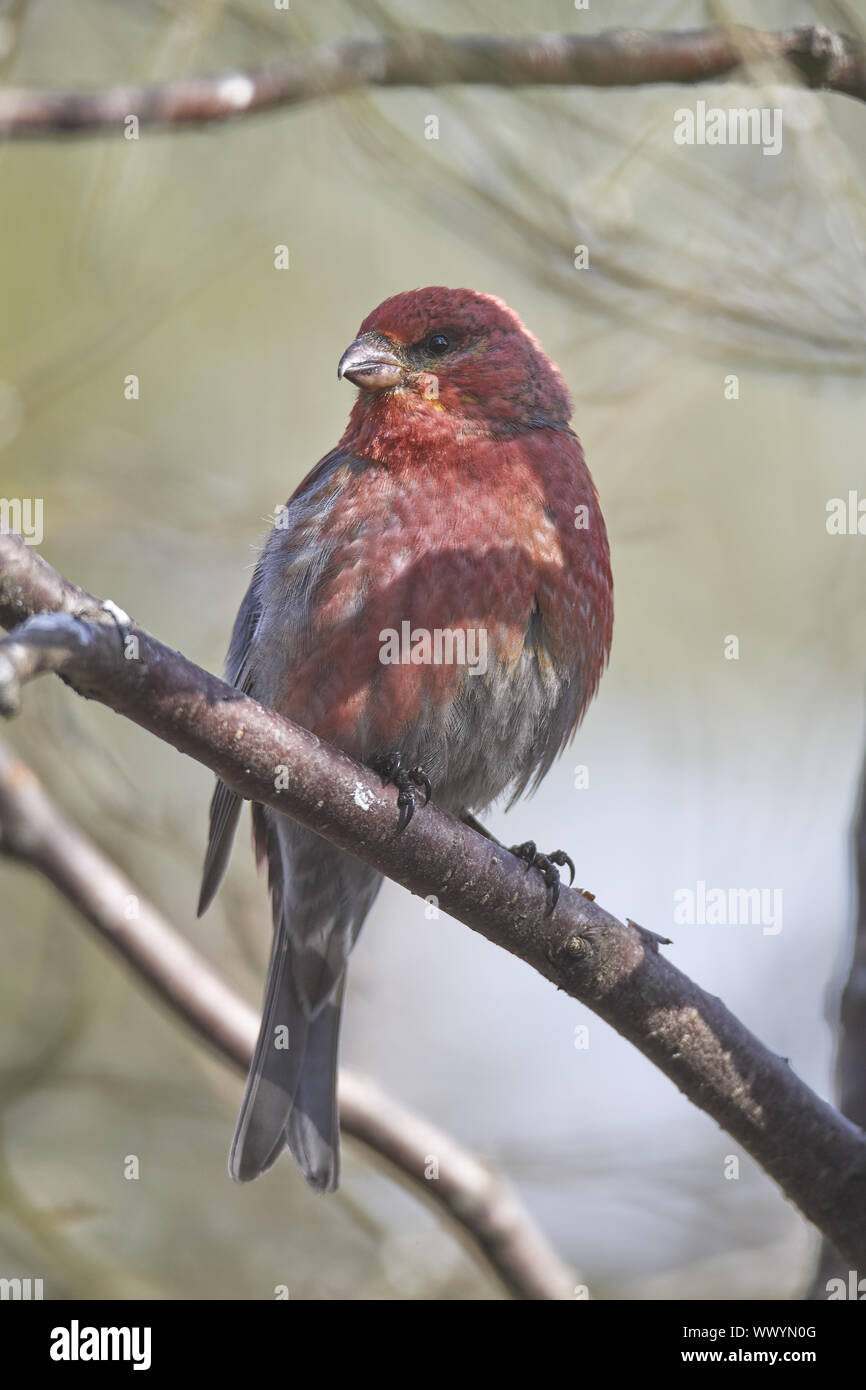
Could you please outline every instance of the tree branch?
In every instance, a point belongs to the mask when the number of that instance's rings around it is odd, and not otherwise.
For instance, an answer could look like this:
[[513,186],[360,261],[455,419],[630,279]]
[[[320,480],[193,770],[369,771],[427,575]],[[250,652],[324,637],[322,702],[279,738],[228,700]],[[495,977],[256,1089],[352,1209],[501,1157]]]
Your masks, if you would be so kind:
[[[46,877],[165,1004],[223,1057],[247,1073],[260,1023],[257,1015],[161,915],[139,895],[133,883],[61,813],[29,769],[0,743],[0,855],[31,867]],[[513,1295],[532,1300],[561,1300],[573,1297],[576,1281],[518,1201],[509,1185],[427,1120],[401,1107],[371,1081],[340,1071],[340,1128],[392,1164],[424,1199],[434,1203],[462,1232]],[[432,1158],[437,1162],[436,1179],[425,1176]]]
[[853,841],[856,892],[855,897],[855,926],[851,966],[840,1002],[840,1031],[838,1065],[839,1099],[842,1112],[862,1127],[866,1127],[866,758],[864,758],[852,837]]
[[712,29],[672,32],[614,28],[590,37],[556,33],[511,37],[414,32],[379,39],[332,41],[263,68],[188,79],[151,86],[128,85],[101,90],[45,90],[24,88],[0,90],[0,135],[6,138],[38,138],[123,131],[125,119],[134,114],[142,127],[192,127],[291,106],[369,86],[430,88],[446,85],[627,87],[654,84],[693,85],[726,77],[745,65],[757,62],[785,64],[804,85],[866,100],[866,46],[858,40],[817,26],[803,26],[776,33],[744,28]]
[[0,643],[0,705],[11,713],[20,699],[20,681],[40,671],[53,670],[79,693],[97,699],[211,769],[240,794],[289,815],[417,894],[437,896],[440,907],[491,941],[514,954],[608,1021],[749,1151],[807,1217],[854,1263],[866,1267],[866,1135],[805,1086],[787,1063],[764,1046],[714,997],[705,993],[659,953],[657,937],[615,917],[579,893],[564,888],[554,914],[547,916],[545,885],[502,848],[431,806],[420,809],[402,835],[396,836],[396,792],[338,750],[208,674],[137,627],[125,634],[97,600],[70,585],[14,535],[0,535],[0,622],[9,626],[43,610]]
[[[852,830],[855,889],[854,938],[852,943],[850,968],[839,1000],[838,1039],[836,1068],[838,1101],[841,1112],[862,1128],[866,1128],[866,755],[864,755],[856,810]],[[831,1242],[824,1240],[809,1297],[813,1299],[826,1299],[830,1278],[841,1278],[847,1288],[849,1271],[847,1264]],[[862,1264],[858,1272],[861,1279],[864,1274]]]

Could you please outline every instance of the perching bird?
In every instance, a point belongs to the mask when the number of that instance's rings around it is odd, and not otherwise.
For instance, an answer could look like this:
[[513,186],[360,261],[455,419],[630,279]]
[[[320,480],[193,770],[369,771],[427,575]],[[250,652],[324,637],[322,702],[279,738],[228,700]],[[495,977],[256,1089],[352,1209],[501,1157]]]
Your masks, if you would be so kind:
[[[295,491],[266,541],[234,627],[226,668],[230,682],[398,783],[401,830],[421,789],[447,811],[467,818],[507,792],[511,801],[538,784],[581,721],[608,658],[612,628],[612,583],[607,536],[595,489],[569,422],[571,407],[565,384],[539,344],[504,301],[472,290],[435,287],[397,294],[371,313],[339,362],[338,373],[360,388],[345,433]],[[267,861],[275,931],[260,1030],[230,1154],[230,1175],[246,1181],[267,1170],[287,1145],[313,1188],[334,1191],[340,1174],[336,1080],[340,1018],[350,952],[382,882],[378,872],[269,807],[252,808],[256,858]],[[240,812],[241,797],[219,782],[214,793],[199,912],[206,910],[224,874]],[[555,898],[563,855],[539,856],[530,842],[518,851],[543,872]]]

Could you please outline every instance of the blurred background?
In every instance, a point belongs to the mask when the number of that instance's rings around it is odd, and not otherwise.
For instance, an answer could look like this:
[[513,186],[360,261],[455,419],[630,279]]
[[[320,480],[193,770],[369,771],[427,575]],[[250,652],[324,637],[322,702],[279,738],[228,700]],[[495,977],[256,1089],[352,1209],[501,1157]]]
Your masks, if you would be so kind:
[[[832,1095],[833,1003],[846,967],[851,911],[848,833],[864,739],[864,536],[827,534],[827,502],[866,487],[863,463],[866,278],[866,109],[850,99],[780,88],[766,71],[745,84],[609,90],[455,88],[358,92],[203,131],[5,145],[0,153],[0,495],[44,498],[44,556],[72,580],[118,603],[162,640],[217,671],[268,519],[342,431],[353,394],[335,367],[363,316],[390,293],[425,284],[467,285],[505,297],[562,367],[610,530],[616,591],[613,661],[578,739],[530,802],[488,817],[494,833],[572,852],[579,882],[611,910],[674,938],[670,958],[728,1006],[823,1095]],[[435,1215],[350,1141],[339,1194],[316,1199],[288,1158],[250,1188],[230,1183],[225,1161],[242,1081],[186,1033],[86,931],[72,909],[30,872],[0,860],[0,1273],[44,1277],[47,1297],[268,1298],[284,1283],[296,1298],[496,1299],[500,1287]],[[596,1298],[798,1297],[809,1284],[818,1238],[744,1153],[616,1033],[514,959],[387,883],[353,957],[342,1059],[498,1167]],[[617,23],[678,30],[732,19],[771,28],[816,21],[851,33],[866,28],[861,4],[609,3],[580,12],[567,0],[293,0],[287,13],[266,0],[14,0],[0,5],[0,83],[91,87],[251,68],[332,38],[416,28],[502,34],[543,30],[591,33]],[[48,680],[33,685],[9,737],[68,813],[250,1001],[258,1004],[269,946],[269,907],[244,832],[216,907],[195,920],[211,775],[120,718]],[[675,146],[673,112],[696,102],[783,107],[783,148]],[[709,887],[782,889],[783,927],[674,925],[674,894],[704,881]],[[139,1157],[140,1180],[124,1179],[124,1157]],[[289,269],[274,269],[276,245],[289,246]],[[139,400],[123,395],[128,374],[140,378]],[[727,1156],[740,1156],[738,1180],[725,1179]]]

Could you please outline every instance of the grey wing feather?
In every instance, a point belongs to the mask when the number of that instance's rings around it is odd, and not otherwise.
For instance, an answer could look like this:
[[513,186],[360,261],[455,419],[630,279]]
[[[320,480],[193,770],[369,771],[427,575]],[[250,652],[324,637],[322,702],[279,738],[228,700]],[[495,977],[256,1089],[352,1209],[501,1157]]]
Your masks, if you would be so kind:
[[[242,805],[242,797],[218,780],[211,800],[209,833],[197,913],[200,917],[211,903],[223,879],[229,860]],[[231,684],[247,693],[251,692],[250,658],[261,615],[261,586],[260,567],[257,567],[236,618],[226,663],[226,678]]]
[[218,890],[226,871],[241,810],[242,798],[221,782],[217,781],[211,801],[208,841],[203,871],[197,915],[201,916],[208,908]]

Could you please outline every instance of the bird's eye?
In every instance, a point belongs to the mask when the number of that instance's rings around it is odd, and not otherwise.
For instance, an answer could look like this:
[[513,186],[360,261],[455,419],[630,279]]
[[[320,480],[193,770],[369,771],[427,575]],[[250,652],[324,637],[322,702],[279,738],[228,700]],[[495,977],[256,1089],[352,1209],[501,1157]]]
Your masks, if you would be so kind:
[[449,338],[442,334],[437,333],[430,336],[427,342],[427,348],[429,352],[437,356],[445,353],[451,346]]

